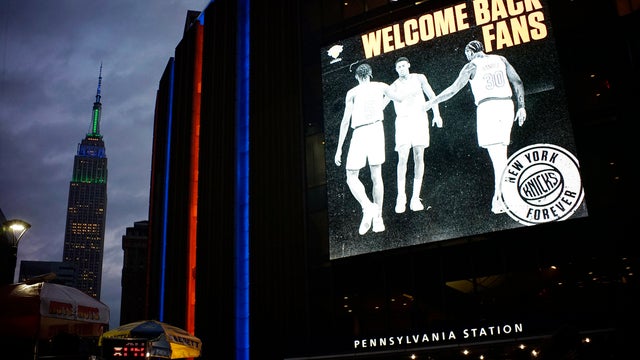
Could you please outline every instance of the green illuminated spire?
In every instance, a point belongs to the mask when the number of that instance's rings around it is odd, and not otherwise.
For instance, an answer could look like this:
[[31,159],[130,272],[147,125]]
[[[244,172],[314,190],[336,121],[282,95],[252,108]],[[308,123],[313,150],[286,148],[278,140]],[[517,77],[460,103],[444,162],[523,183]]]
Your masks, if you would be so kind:
[[102,64],[101,62],[100,69],[98,83],[96,98],[93,106],[92,117],[91,125],[89,133],[86,135],[96,137],[101,137],[100,130],[101,106],[102,108],[101,99],[101,85],[102,75],[101,77],[102,69]]

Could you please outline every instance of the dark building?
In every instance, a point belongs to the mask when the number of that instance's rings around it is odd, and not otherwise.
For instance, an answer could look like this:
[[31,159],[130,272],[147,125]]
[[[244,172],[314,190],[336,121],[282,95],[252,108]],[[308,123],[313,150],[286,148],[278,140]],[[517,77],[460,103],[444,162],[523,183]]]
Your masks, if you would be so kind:
[[69,263],[53,261],[38,261],[22,260],[20,263],[20,269],[18,282],[24,282],[31,281],[35,279],[46,278],[47,282],[60,284],[72,287],[76,287],[75,280],[75,267],[73,264]]
[[[149,242],[149,274],[146,315],[187,329],[203,340],[203,359],[523,359],[546,358],[626,359],[636,337],[639,256],[631,236],[632,183],[629,124],[635,117],[634,101],[638,99],[638,11],[635,2],[611,1],[592,3],[568,1],[518,2],[427,1],[287,1],[253,2],[237,0],[211,2],[197,19],[190,13],[183,37],[160,79],[156,103],[150,195]],[[480,11],[491,2],[494,15],[489,24],[505,31],[526,20],[554,33],[555,47],[528,54],[532,61],[553,58],[562,76],[554,76],[553,69],[540,69],[540,76],[552,82],[527,91],[528,122],[568,109],[571,125],[560,134],[573,134],[588,208],[571,218],[527,227],[507,220],[506,214],[474,213],[459,201],[476,179],[461,173],[463,181],[448,189],[434,178],[424,182],[440,201],[424,212],[434,224],[442,217],[459,216],[454,223],[461,229],[474,225],[486,232],[401,246],[352,256],[332,257],[329,233],[333,226],[329,204],[350,199],[348,189],[334,198],[328,179],[334,151],[324,129],[327,109],[335,109],[334,118],[342,117],[344,102],[323,103],[323,67],[319,49],[349,37],[385,33],[385,50],[399,48],[408,38],[392,40],[398,32],[458,16],[458,29],[465,28],[464,5]],[[439,92],[452,82],[465,59],[461,51],[457,62],[429,71],[432,77],[455,72],[452,78],[431,83]],[[446,48],[435,43],[424,56],[463,50]],[[428,159],[444,156],[430,151],[457,153],[455,146],[428,150]],[[358,238],[363,247],[383,235],[370,233]],[[467,160],[460,156],[441,168],[444,173]],[[346,84],[355,80],[346,60],[342,69]],[[559,101],[563,105],[541,106],[542,101]],[[360,218],[363,214],[357,209],[344,215]],[[452,129],[457,119],[443,117]],[[385,234],[393,232],[394,223],[388,222]],[[559,88],[566,97],[550,95]],[[491,224],[512,224],[491,230]],[[451,30],[442,26],[439,36]],[[531,9],[542,3],[545,10]],[[334,52],[336,62],[342,53]]]
[[[6,232],[3,225],[0,234],[0,268],[2,280],[2,284],[10,284],[14,282],[15,272],[15,268],[17,260],[17,251],[14,251],[11,246],[9,236],[12,235]],[[0,209],[0,224],[4,224],[7,220],[1,208]]]
[[101,67],[98,83],[96,97],[93,107],[89,130],[85,137],[78,146],[77,153],[75,157],[72,178],[70,182],[63,254],[63,262],[74,264],[76,268],[76,288],[95,298],[100,300],[105,227],[107,204],[107,160],[104,141],[100,132],[100,125],[102,105],[101,100]]
[[19,219],[7,219],[0,208],[0,268],[1,284],[13,284],[15,279],[15,274],[16,270],[18,245],[22,237],[28,229],[32,226],[23,220]]
[[125,324],[145,319],[145,307],[147,275],[148,247],[148,221],[136,221],[133,227],[126,228],[126,234],[122,236],[123,261],[122,278],[122,293],[127,295],[121,297],[120,318],[120,323]]

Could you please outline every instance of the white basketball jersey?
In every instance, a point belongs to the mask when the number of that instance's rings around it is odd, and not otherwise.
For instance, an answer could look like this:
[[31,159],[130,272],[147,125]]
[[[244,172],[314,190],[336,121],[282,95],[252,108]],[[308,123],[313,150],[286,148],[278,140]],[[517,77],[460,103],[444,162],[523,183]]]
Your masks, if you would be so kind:
[[384,94],[384,87],[387,85],[377,82],[369,82],[358,86],[354,89],[355,91],[351,125],[352,128],[382,120],[384,116],[382,107]]
[[509,98],[513,95],[506,72],[506,67],[503,61],[497,55],[489,55],[476,58],[470,61],[476,66],[476,71],[473,79],[470,79],[470,85],[477,105],[483,100],[489,98]]

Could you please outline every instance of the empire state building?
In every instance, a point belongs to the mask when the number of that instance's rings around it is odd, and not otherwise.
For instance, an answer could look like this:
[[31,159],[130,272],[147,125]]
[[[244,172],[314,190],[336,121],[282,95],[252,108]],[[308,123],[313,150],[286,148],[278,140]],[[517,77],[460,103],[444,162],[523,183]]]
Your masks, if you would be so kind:
[[101,94],[102,66],[101,64],[96,97],[93,107],[91,122],[89,131],[78,146],[74,161],[73,173],[69,188],[66,224],[63,255],[63,261],[75,264],[75,271],[76,288],[95,298],[100,299],[107,200],[107,160],[104,142],[100,133],[101,105]]

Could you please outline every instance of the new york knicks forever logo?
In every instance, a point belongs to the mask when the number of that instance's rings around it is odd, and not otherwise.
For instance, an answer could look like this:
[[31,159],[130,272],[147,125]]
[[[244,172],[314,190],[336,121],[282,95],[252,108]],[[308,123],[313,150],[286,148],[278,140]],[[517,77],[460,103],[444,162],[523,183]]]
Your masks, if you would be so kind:
[[572,154],[563,148],[552,144],[534,144],[526,147],[511,155],[502,176],[501,188],[502,198],[508,215],[516,221],[524,225],[532,225],[554,221],[564,220],[570,217],[582,203],[584,196],[578,162]]

